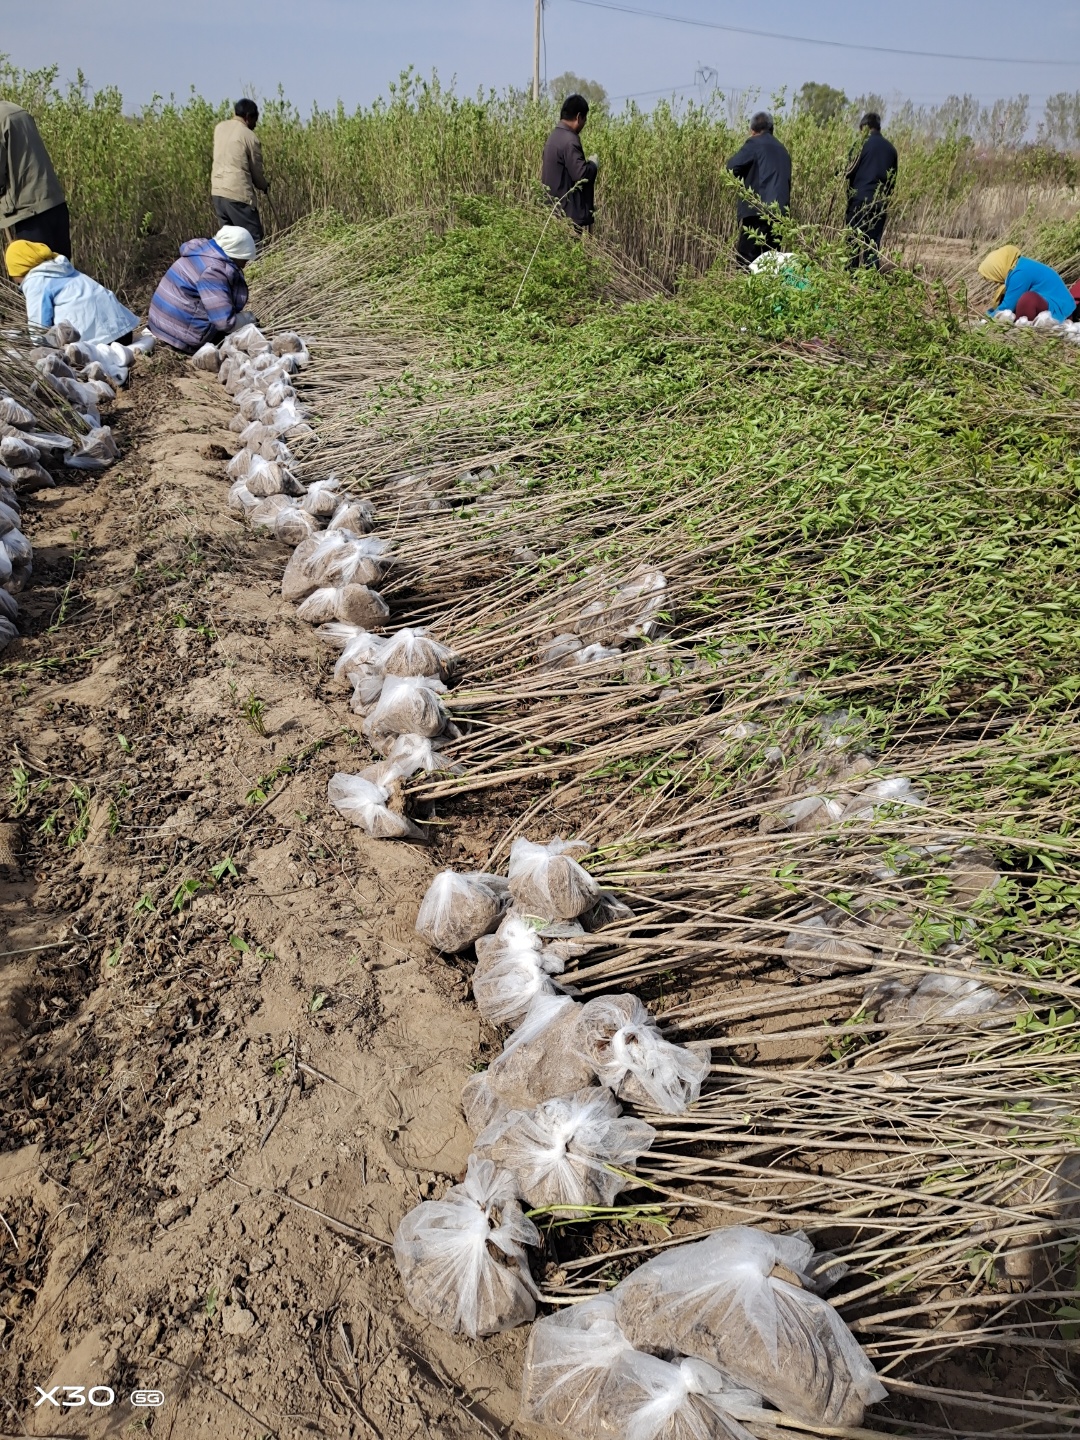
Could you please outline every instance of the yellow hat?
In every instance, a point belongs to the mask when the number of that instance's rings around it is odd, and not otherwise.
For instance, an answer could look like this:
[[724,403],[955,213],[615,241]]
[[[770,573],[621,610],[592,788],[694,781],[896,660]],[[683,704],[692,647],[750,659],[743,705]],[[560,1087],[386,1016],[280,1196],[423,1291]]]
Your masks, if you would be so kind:
[[8,245],[5,254],[5,260],[7,271],[12,279],[20,279],[39,264],[57,257],[47,245],[21,240],[17,240]]
[[1021,251],[1014,245],[1005,245],[989,253],[978,266],[978,271],[981,276],[999,286],[994,304],[999,304],[1004,295],[1009,274],[1021,257]]

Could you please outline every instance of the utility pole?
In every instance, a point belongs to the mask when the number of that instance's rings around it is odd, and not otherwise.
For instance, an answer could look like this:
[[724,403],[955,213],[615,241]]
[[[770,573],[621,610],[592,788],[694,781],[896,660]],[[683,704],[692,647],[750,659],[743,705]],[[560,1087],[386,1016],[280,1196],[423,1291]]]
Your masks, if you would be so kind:
[[542,9],[543,0],[535,0],[534,39],[533,73],[532,97],[534,102],[539,102],[540,96],[540,65],[541,43]]

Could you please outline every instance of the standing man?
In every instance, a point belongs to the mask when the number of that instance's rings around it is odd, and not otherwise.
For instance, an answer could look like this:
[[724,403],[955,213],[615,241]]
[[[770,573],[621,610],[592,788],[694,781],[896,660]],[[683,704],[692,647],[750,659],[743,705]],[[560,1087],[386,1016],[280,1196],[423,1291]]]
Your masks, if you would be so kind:
[[14,238],[46,246],[55,253],[70,258],[70,217],[64,194],[34,120],[26,110],[12,102],[0,101],[0,228],[10,231]]
[[888,204],[897,179],[898,157],[895,147],[882,136],[880,115],[869,111],[861,118],[860,127],[864,139],[847,172],[848,190],[846,224],[853,233],[855,251],[852,262],[855,267],[880,268],[881,248],[887,218]]
[[247,230],[257,243],[261,243],[264,233],[258,209],[256,192],[269,193],[263,169],[261,146],[254,133],[259,117],[258,106],[247,98],[236,101],[233,118],[218,123],[215,128],[211,183],[212,203],[217,219],[225,226],[239,226]]
[[594,189],[598,166],[596,156],[585,158],[580,137],[588,116],[589,104],[583,96],[574,93],[565,99],[561,108],[561,118],[545,144],[542,162],[542,182],[555,202],[560,202],[563,212],[579,232],[590,229],[594,220]]
[[736,247],[736,260],[745,269],[763,253],[780,248],[780,239],[765,206],[778,205],[780,215],[787,215],[790,205],[792,163],[789,151],[775,138],[773,117],[767,112],[758,112],[752,117],[749,137],[741,148],[727,163],[727,169],[743,182],[756,199],[741,197],[738,203],[739,236]]

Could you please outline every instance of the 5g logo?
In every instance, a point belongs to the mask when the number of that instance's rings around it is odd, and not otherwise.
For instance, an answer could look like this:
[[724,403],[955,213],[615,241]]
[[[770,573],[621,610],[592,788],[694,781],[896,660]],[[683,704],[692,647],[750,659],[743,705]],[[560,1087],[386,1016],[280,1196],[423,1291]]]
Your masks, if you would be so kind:
[[[57,1408],[75,1408],[88,1404],[93,1407],[104,1408],[111,1406],[115,1401],[115,1392],[108,1386],[95,1386],[88,1390],[82,1386],[56,1386],[47,1392],[39,1386],[34,1386],[39,1398],[35,1402],[34,1409],[47,1401]],[[55,1397],[61,1393],[65,1396],[62,1400]]]

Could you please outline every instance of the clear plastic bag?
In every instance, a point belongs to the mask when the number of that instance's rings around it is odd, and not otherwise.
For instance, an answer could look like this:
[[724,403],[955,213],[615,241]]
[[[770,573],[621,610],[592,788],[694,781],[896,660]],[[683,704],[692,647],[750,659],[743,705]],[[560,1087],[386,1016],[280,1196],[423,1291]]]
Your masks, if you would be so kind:
[[375,512],[370,500],[345,500],[338,504],[327,525],[328,532],[343,529],[362,536],[372,531],[375,525]]
[[926,800],[922,792],[915,789],[909,778],[902,776],[892,776],[872,784],[855,796],[844,809],[841,817],[844,822],[873,820],[887,806],[900,806],[918,808],[925,806]]
[[290,354],[301,356],[307,355],[307,348],[299,334],[292,331],[284,331],[277,334],[272,338],[271,347],[274,353],[279,356]]
[[630,640],[651,635],[656,629],[654,617],[662,606],[667,584],[666,578],[660,571],[643,570],[615,590],[609,599],[591,602],[582,608],[574,628],[585,645],[596,644],[606,647],[625,643]]
[[41,457],[40,451],[23,436],[7,434],[0,437],[0,462],[13,468],[38,463]]
[[562,972],[566,963],[560,955],[546,950],[538,932],[521,917],[513,914],[505,918],[494,935],[479,938],[476,942],[477,961],[472,978],[473,995],[482,1017],[493,1024],[516,1024],[522,1020],[537,994],[558,994],[564,990],[552,977]]
[[[282,594],[285,599],[297,602],[319,588],[339,588],[352,583],[371,587],[378,583],[386,569],[388,545],[386,541],[373,537],[356,537],[345,531],[321,533],[314,541],[298,548],[288,563],[282,582]],[[256,493],[250,475],[247,487]],[[302,508],[308,509],[306,495],[301,502]]]
[[341,491],[340,482],[336,476],[332,475],[323,480],[316,480],[309,486],[303,502],[304,508],[318,518],[331,519],[346,498]]
[[386,675],[420,677],[437,676],[444,680],[448,679],[453,667],[455,657],[452,651],[431,636],[424,627],[398,629],[388,640],[379,657],[379,662]]
[[[381,668],[378,662],[383,648],[387,642],[385,637],[374,634],[359,627],[353,627],[347,636],[342,636],[343,641],[341,654],[335,665],[334,678],[339,682],[356,685],[355,672],[377,670],[381,676]],[[320,633],[326,638],[332,638],[326,632],[331,627],[325,627]]]
[[35,417],[31,411],[11,397],[0,395],[0,424],[10,425],[19,428],[29,427],[35,425]]
[[526,1246],[539,1244],[539,1232],[520,1210],[512,1178],[497,1171],[492,1162],[472,1156],[464,1183],[452,1187],[442,1200],[423,1202],[404,1217],[394,1238],[394,1255],[410,1305],[441,1329],[477,1338],[507,1330],[533,1320],[537,1292],[528,1267]]
[[513,842],[509,863],[509,884],[515,903],[524,912],[550,920],[574,920],[596,902],[600,888],[590,875],[572,858],[573,852],[587,853],[589,846],[581,841],[564,841],[556,836],[547,846],[534,843],[522,837]]
[[248,523],[255,532],[274,535],[277,519],[282,511],[290,507],[295,508],[291,499],[283,494],[275,494],[261,499],[247,514]]
[[929,971],[920,977],[889,977],[870,989],[863,997],[862,1008],[882,1023],[941,1024],[978,1020],[994,1023],[1006,1023],[1019,1012],[1021,1004],[1016,995],[998,991],[975,977]]
[[619,1096],[634,1103],[649,1104],[666,1114],[679,1114],[697,1100],[711,1061],[707,1047],[691,1049],[666,1041],[641,1001],[632,995],[600,996],[584,1005],[580,1018],[582,1053],[603,1085],[607,1085]]
[[616,1196],[634,1182],[623,1172],[632,1171],[641,1155],[649,1149],[657,1132],[643,1120],[622,1116],[618,1103],[607,1088],[592,1086],[569,1096],[555,1097],[527,1111],[506,1111],[479,1134],[474,1150],[514,1176],[520,1197],[532,1208],[555,1207],[566,1213],[588,1207],[613,1205]]
[[651,1259],[620,1283],[613,1292],[619,1325],[631,1343],[640,1349],[688,1354],[712,1364],[787,1413],[810,1425],[859,1426],[866,1407],[887,1394],[866,1356],[834,1307],[811,1291],[772,1275],[778,1266],[810,1284],[814,1247],[803,1234],[775,1235],[739,1225],[714,1232],[704,1240],[670,1249]]
[[335,621],[368,628],[382,625],[389,617],[389,607],[378,592],[360,584],[349,584],[336,587],[322,587],[312,592],[300,605],[297,612],[299,618],[316,625]]
[[328,799],[331,806],[346,819],[375,838],[424,840],[424,833],[408,817],[389,808],[390,792],[383,786],[376,784],[361,776],[337,772],[328,781]]
[[259,327],[253,323],[247,323],[231,333],[224,343],[230,346],[231,350],[238,351],[254,356],[264,353],[270,349],[270,343]]
[[422,771],[428,773],[443,772],[454,775],[462,773],[462,768],[440,752],[435,750],[431,739],[415,735],[406,734],[396,737],[383,760],[363,772],[377,783],[385,786],[397,781],[403,781]]
[[273,533],[276,540],[295,547],[315,534],[316,520],[294,503],[280,510],[275,520]]
[[634,1349],[618,1325],[613,1296],[603,1294],[538,1319],[531,1330],[524,1363],[521,1418],[576,1440],[754,1440],[735,1415],[760,1406],[760,1395],[741,1388],[709,1364],[693,1359],[670,1362]]
[[370,739],[389,738],[405,734],[415,734],[429,738],[442,734],[448,718],[440,700],[438,690],[446,690],[442,683],[429,678],[403,677],[388,675],[383,682],[378,702],[362,727],[364,735]]
[[485,1071],[471,1076],[463,1089],[462,1104],[468,1124],[475,1133],[481,1131],[506,1110],[530,1110],[546,1100],[578,1092],[593,1084],[594,1071],[581,1052],[579,1020],[582,1007],[568,996],[540,995],[532,1003],[523,1022],[506,1041],[503,1050]]
[[831,906],[826,912],[810,909],[795,915],[791,921],[792,929],[784,941],[783,960],[793,970],[806,976],[829,977],[842,973],[862,969],[873,963],[874,953],[849,935],[843,934],[838,927],[848,919],[846,913]]
[[248,488],[246,479],[237,479],[231,486],[228,493],[227,503],[230,513],[245,518],[261,500],[250,492]]
[[216,373],[220,366],[222,357],[220,352],[214,344],[208,343],[200,347],[190,358],[190,363],[193,368],[211,373]]
[[504,879],[482,872],[460,873],[446,869],[435,877],[421,902],[415,926],[417,933],[436,949],[448,953],[459,953],[480,937],[495,929],[503,913],[507,899]]

